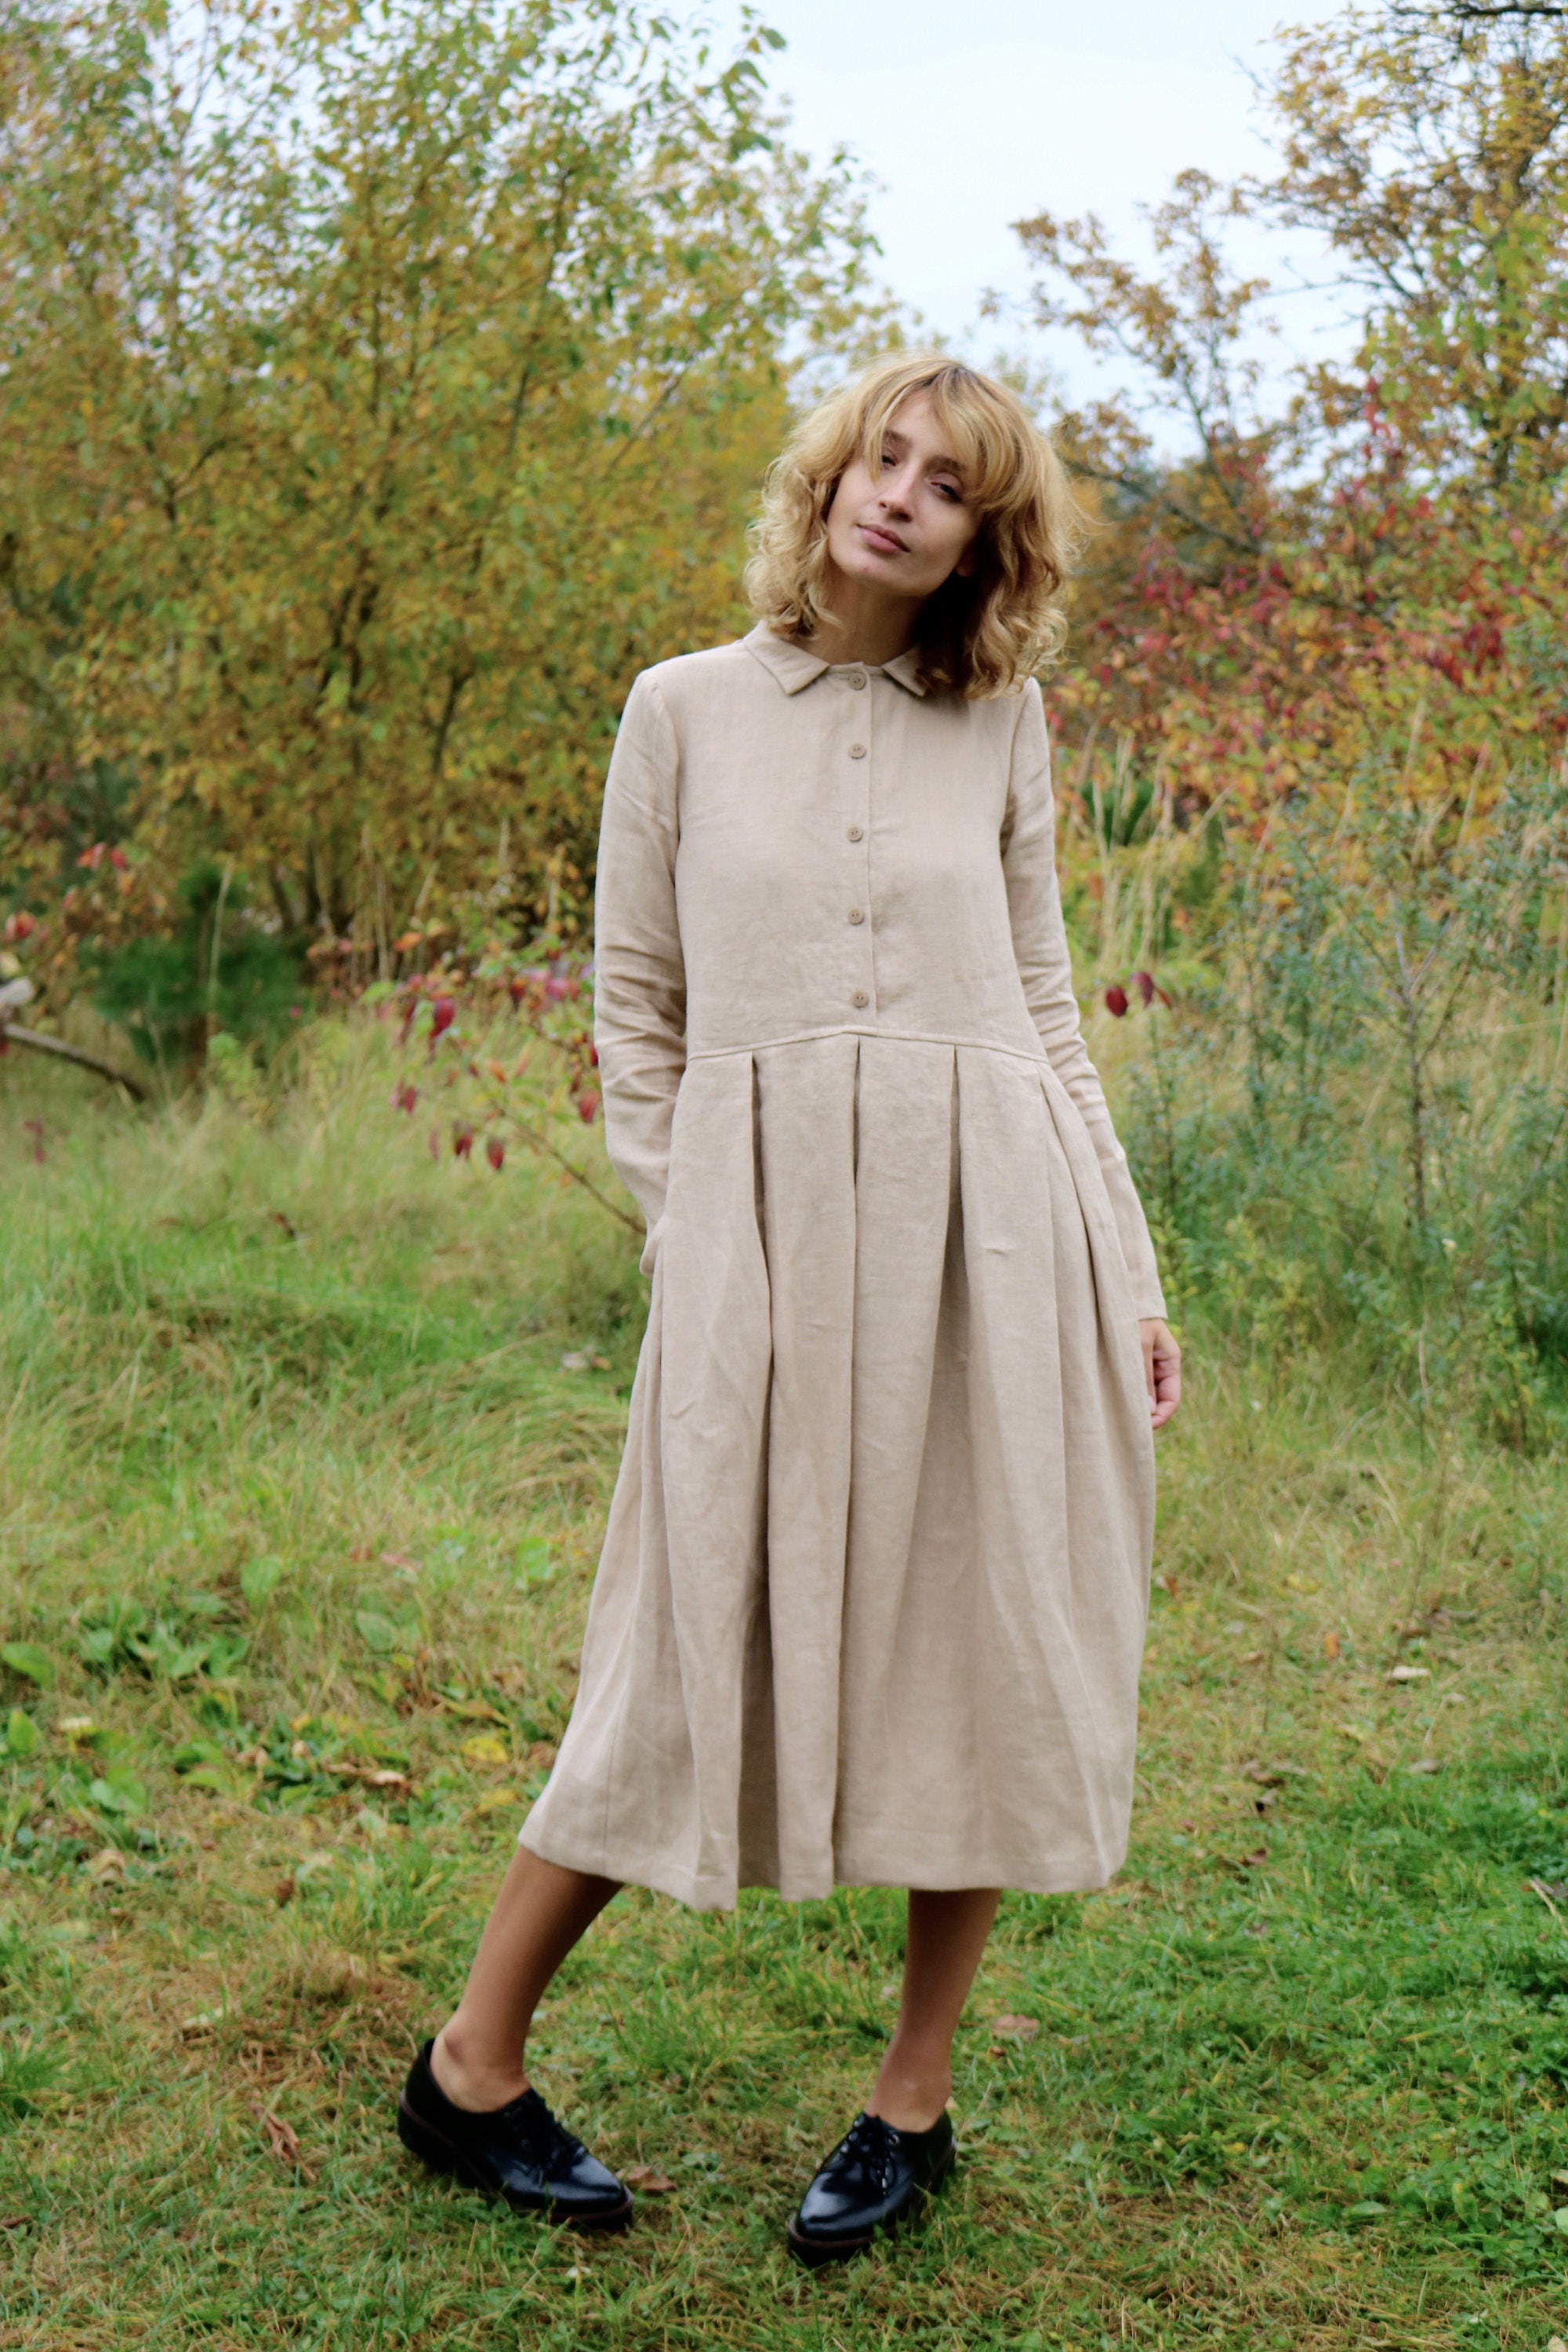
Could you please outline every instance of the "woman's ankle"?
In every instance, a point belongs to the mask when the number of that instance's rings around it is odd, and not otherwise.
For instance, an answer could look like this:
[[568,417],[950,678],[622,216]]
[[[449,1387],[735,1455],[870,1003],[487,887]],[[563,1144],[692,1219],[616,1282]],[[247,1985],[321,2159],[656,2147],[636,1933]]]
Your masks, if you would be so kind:
[[521,2048],[507,2059],[479,2047],[458,2014],[434,2037],[429,2065],[437,2087],[453,2105],[468,2112],[483,2113],[506,2105],[530,2086]]
[[931,2128],[941,2116],[952,2094],[951,2054],[900,2049],[895,2040],[885,2055],[866,2111],[902,2131],[923,2131]]

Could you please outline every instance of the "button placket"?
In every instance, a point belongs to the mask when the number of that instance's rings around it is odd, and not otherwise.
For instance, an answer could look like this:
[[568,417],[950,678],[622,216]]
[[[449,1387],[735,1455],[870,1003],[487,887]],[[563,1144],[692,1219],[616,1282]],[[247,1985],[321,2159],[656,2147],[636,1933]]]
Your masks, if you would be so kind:
[[846,797],[847,814],[844,831],[847,846],[845,921],[854,943],[850,955],[849,1006],[857,1013],[866,1013],[874,1003],[873,918],[869,872],[870,795],[877,696],[873,682],[862,670],[852,670],[845,680],[854,698],[847,709],[848,740],[842,745],[849,786]]

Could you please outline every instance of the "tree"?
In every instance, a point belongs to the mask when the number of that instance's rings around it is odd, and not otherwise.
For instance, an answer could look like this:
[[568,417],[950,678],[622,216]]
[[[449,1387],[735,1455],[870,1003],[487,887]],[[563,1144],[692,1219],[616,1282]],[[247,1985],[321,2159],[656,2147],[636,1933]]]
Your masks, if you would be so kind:
[[384,954],[411,904],[484,882],[525,910],[586,887],[604,762],[624,688],[637,667],[733,625],[739,527],[784,422],[794,367],[834,339],[863,331],[866,233],[845,166],[815,174],[784,145],[761,72],[773,36],[751,17],[739,56],[723,65],[660,16],[618,0],[220,0],[178,14],[156,0],[89,0],[69,14],[11,0],[0,96],[0,752],[10,763],[0,857],[35,871],[67,829],[62,783],[98,768],[133,779],[124,816],[169,876],[203,854],[233,859],[268,891],[286,928],[367,929]]
[[[1097,220],[1018,224],[1038,271],[1033,315],[1123,355],[1143,389],[1067,420],[1066,444],[1106,526],[1080,609],[1082,664],[1058,692],[1058,717],[1089,753],[1120,737],[1188,814],[1220,800],[1256,816],[1298,788],[1331,789],[1395,743],[1420,788],[1464,799],[1480,766],[1483,809],[1518,759],[1552,752],[1568,734],[1561,457],[1568,422],[1568,32],[1558,18],[1393,6],[1288,35],[1271,93],[1282,159],[1275,177],[1226,188],[1191,172],[1152,219],[1157,269],[1142,273],[1113,253]],[[1226,269],[1224,229],[1239,214],[1315,230],[1339,257],[1363,322],[1349,364],[1299,363],[1291,399],[1261,414],[1254,341],[1272,289]],[[1174,417],[1187,447],[1165,454]]]

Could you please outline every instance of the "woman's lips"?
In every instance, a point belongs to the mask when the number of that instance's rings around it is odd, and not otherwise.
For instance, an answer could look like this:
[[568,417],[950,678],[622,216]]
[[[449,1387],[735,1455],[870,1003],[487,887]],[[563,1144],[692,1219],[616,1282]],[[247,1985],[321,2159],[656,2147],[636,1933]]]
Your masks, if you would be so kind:
[[906,544],[893,532],[882,527],[872,524],[861,524],[859,528],[869,544],[880,551],[892,552],[907,552]]

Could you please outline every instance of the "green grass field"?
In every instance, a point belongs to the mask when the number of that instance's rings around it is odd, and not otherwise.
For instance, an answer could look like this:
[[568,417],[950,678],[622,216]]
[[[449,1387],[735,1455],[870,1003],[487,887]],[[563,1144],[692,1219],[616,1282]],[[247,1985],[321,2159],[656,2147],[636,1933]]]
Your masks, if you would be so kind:
[[838,2274],[796,2272],[781,2241],[791,2198],[863,2097],[893,2005],[901,1904],[886,1891],[701,1917],[635,1892],[612,1906],[558,1983],[532,2053],[541,2087],[610,2161],[662,2174],[629,2238],[605,2246],[548,2232],[416,2175],[389,2128],[409,2050],[455,1997],[490,1892],[562,1728],[639,1329],[641,1289],[623,1231],[537,1169],[433,1162],[422,1129],[392,1112],[375,1031],[319,1029],[302,1076],[263,1122],[231,1104],[142,1119],[10,1056],[0,1075],[0,1636],[5,1640],[0,2347],[626,2348],[870,2352],[870,2347],[1542,2347],[1568,2325],[1568,1776],[1562,1651],[1568,1465],[1517,1459],[1452,1432],[1435,1454],[1402,1415],[1313,1361],[1248,1365],[1189,1330],[1189,1401],[1162,1447],[1161,1527],[1133,1849],[1120,1883],[1089,1898],[1009,1897],[957,2051],[958,2182],[922,2233]]

